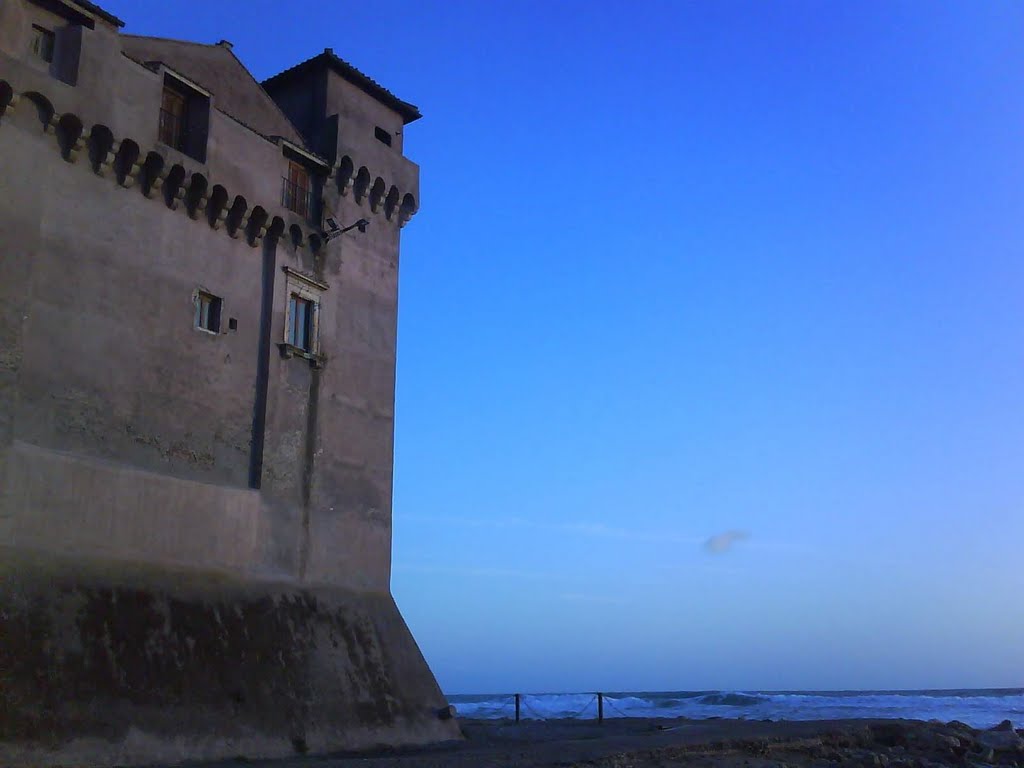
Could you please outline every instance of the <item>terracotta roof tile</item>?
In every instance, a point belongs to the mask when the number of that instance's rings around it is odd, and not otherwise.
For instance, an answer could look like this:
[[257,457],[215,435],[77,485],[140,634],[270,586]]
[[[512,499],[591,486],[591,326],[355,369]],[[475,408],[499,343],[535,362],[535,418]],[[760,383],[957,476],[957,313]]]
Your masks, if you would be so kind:
[[319,64],[325,64],[344,78],[401,115],[406,124],[423,117],[417,107],[400,99],[394,94],[344,60],[337,56],[330,47],[323,52],[263,81],[264,86],[275,81],[291,77]]

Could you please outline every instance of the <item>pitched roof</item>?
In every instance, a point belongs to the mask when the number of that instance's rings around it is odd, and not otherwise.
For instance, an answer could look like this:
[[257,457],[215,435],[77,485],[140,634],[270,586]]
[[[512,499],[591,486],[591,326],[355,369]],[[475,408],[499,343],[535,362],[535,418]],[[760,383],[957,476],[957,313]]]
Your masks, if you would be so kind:
[[160,62],[214,94],[216,108],[266,137],[280,136],[302,147],[307,147],[300,133],[232,51],[228,43],[206,44],[143,36],[120,35],[124,53],[135,60],[145,63]]
[[101,7],[87,0],[72,0],[73,4],[77,5],[96,16],[101,18],[111,24],[117,27],[123,27],[125,22],[101,8]]
[[317,66],[326,65],[345,79],[399,114],[406,125],[422,117],[417,107],[400,99],[394,94],[335,54],[332,48],[326,48],[324,52],[315,56],[263,81],[263,86],[290,78]]

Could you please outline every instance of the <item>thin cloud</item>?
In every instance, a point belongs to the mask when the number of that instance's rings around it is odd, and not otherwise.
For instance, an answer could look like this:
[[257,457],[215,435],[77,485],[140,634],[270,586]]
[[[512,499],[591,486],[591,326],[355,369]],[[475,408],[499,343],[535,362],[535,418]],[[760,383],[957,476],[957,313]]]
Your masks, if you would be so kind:
[[556,575],[548,572],[514,569],[483,567],[438,565],[410,563],[394,563],[393,570],[402,572],[473,577],[485,577],[548,580]]
[[731,550],[737,542],[748,539],[750,536],[748,532],[737,530],[732,530],[710,537],[704,544],[705,551],[711,554],[723,554]]
[[622,605],[627,603],[628,601],[624,599],[611,596],[582,593],[564,593],[559,595],[559,598],[566,601],[605,604],[609,604]]
[[454,525],[465,527],[506,529],[518,528],[584,536],[595,538],[606,538],[620,540],[666,542],[684,544],[695,544],[701,541],[700,537],[683,535],[662,531],[651,531],[611,526],[601,522],[569,522],[563,523],[534,521],[516,517],[496,518],[470,518],[450,516],[401,516],[396,522]]

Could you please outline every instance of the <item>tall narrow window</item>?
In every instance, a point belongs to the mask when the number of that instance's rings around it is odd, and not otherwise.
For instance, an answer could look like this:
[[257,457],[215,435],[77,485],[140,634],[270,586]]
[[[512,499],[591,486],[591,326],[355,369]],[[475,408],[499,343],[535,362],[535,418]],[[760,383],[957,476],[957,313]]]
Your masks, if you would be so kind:
[[284,207],[308,219],[311,212],[310,197],[310,186],[308,170],[303,166],[290,160],[287,175],[284,180],[282,199]]
[[312,276],[301,273],[288,266],[281,267],[286,275],[286,284],[288,301],[284,326],[284,338],[279,347],[283,358],[298,357],[308,359],[312,367],[319,368],[323,366],[325,359],[321,352],[320,322],[321,299],[328,285]]
[[163,89],[159,125],[159,141],[180,151],[184,149],[185,140],[186,98],[183,94],[166,85]]
[[289,336],[287,340],[290,345],[305,352],[310,353],[314,352],[315,313],[317,308],[315,302],[296,294],[291,294],[289,304]]
[[221,298],[204,291],[197,291],[195,295],[195,315],[194,322],[195,328],[212,333],[219,333],[221,322],[222,306],[223,302]]
[[159,114],[158,133],[158,141],[175,149],[202,163],[206,162],[207,141],[209,132],[210,94],[197,85],[167,70],[164,74]]
[[33,54],[43,61],[49,63],[53,61],[55,42],[55,32],[33,24],[32,31],[32,35],[31,49]]

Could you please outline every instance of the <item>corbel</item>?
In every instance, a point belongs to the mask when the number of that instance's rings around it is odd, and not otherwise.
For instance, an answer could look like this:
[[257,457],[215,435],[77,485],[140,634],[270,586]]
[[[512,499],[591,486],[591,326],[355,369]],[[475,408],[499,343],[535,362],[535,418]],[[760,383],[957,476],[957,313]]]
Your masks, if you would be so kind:
[[152,179],[147,179],[147,183],[146,187],[143,191],[144,196],[151,199],[158,191],[162,190],[164,184],[169,174],[169,170],[165,164],[156,174]]
[[0,116],[6,116],[15,110],[20,100],[20,95],[12,91],[10,98],[3,110]]
[[227,203],[227,198],[224,203],[216,214],[212,219],[211,228],[218,231],[225,223],[230,211],[230,207]]
[[251,247],[257,247],[265,236],[268,229],[267,223],[265,223],[259,227],[258,231],[254,233],[252,237],[248,242]]
[[74,142],[67,152],[67,162],[74,164],[76,163],[82,150],[86,147],[86,140],[83,136],[79,136]]
[[[135,185],[142,170],[142,164],[136,160],[125,175],[121,185],[125,188],[129,188]],[[144,191],[145,196],[150,198],[152,191],[152,186],[149,191]]]
[[120,140],[114,139],[110,147],[107,151],[104,157],[99,158],[99,161],[95,170],[96,174],[101,177],[105,177],[108,171],[112,170],[115,157],[120,147]]
[[209,184],[206,189],[188,212],[189,217],[194,220],[199,220],[200,214],[205,213],[209,198]]
[[176,188],[170,190],[168,206],[171,210],[178,210],[180,204],[183,200],[188,189],[189,184],[187,171],[183,176],[181,181]]
[[240,235],[247,231],[249,220],[251,216],[251,209],[248,209],[243,213],[234,229],[229,231],[229,236],[234,239],[238,239]]

